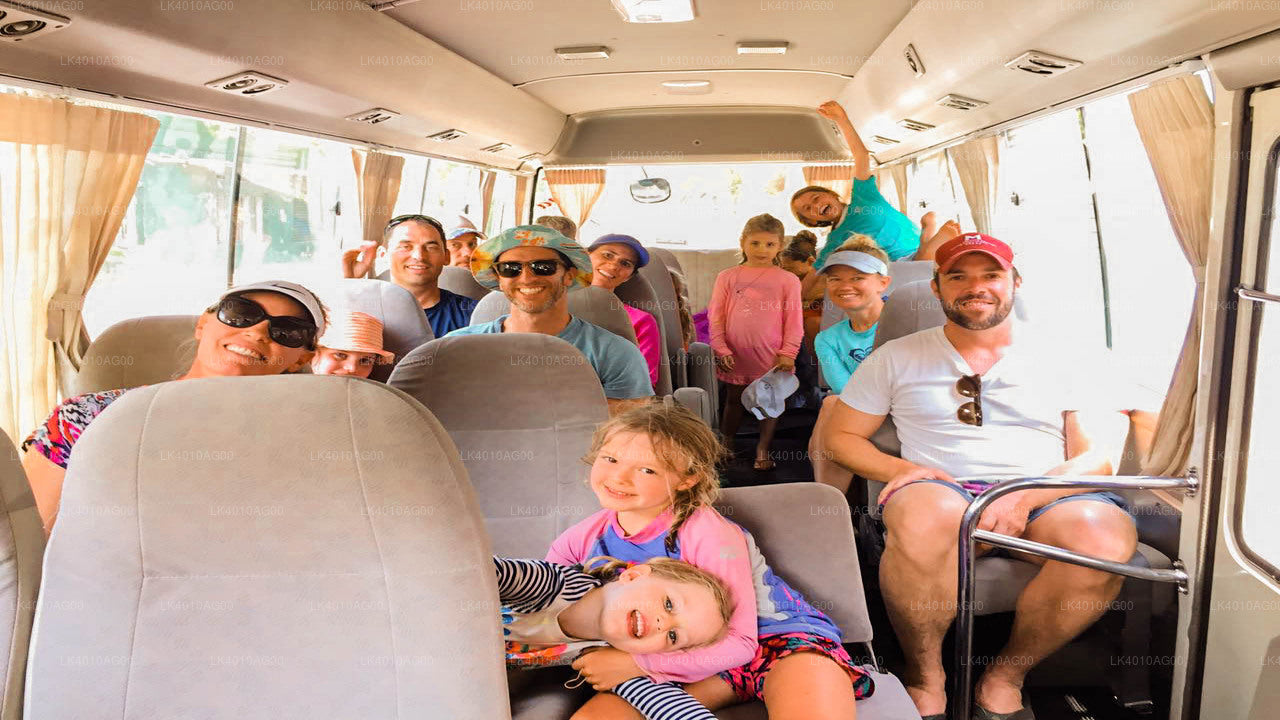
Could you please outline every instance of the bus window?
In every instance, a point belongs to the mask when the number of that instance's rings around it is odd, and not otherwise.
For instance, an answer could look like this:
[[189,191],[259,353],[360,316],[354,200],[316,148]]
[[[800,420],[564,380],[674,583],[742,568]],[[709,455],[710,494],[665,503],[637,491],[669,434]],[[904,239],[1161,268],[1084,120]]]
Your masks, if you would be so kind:
[[350,145],[253,128],[248,130],[240,184],[233,284],[284,277],[311,287],[330,285],[338,267],[338,254],[344,238],[360,238],[361,230],[355,177]]
[[199,312],[210,298],[226,287],[231,196],[239,126],[151,111],[161,124],[144,166],[137,189],[113,247],[88,292],[83,312],[86,329],[92,337],[118,320],[150,314]]
[[[1254,557],[1271,565],[1270,574],[1280,574],[1280,533],[1276,532],[1275,508],[1280,505],[1280,484],[1275,480],[1280,473],[1280,444],[1274,441],[1275,428],[1280,427],[1280,364],[1276,360],[1280,355],[1280,305],[1260,302],[1253,310],[1262,316],[1254,338],[1253,382],[1244,470],[1244,487],[1240,497],[1241,536]],[[1273,211],[1279,201],[1280,177],[1277,178],[1272,187],[1271,227],[1259,253],[1266,253],[1266,265],[1255,288],[1274,295],[1280,294],[1280,255],[1275,246],[1280,234],[1280,216]],[[1279,142],[1270,155],[1274,167],[1280,147]],[[1271,171],[1280,175],[1280,167]]]

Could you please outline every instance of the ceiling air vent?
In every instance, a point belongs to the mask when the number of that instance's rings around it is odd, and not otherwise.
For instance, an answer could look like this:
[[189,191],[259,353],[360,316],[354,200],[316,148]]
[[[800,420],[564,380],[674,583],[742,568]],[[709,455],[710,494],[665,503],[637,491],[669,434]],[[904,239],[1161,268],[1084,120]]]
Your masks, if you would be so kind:
[[1034,75],[1049,76],[1058,75],[1069,71],[1084,64],[1080,61],[1068,59],[1037,51],[1028,51],[1004,65],[1009,68],[1020,70]]
[[0,1],[0,40],[15,42],[27,40],[38,35],[43,36],[67,26],[72,21],[65,17],[21,6],[8,2]]
[[897,125],[904,129],[915,132],[924,132],[935,128],[937,126],[934,125],[910,119],[903,119],[898,122]]
[[498,153],[508,149],[512,146],[508,143],[500,142],[480,149],[481,152]]
[[885,146],[892,146],[900,143],[900,141],[895,139],[879,135],[873,135],[872,138],[873,143]]
[[531,161],[536,160],[542,157],[541,153],[534,152],[526,155],[520,156],[519,160],[526,161]]
[[205,83],[206,87],[232,94],[243,95],[257,95],[277,90],[286,86],[288,81],[283,80],[252,71],[245,71],[217,80]]
[[953,94],[949,94],[940,99],[936,103],[937,105],[954,109],[965,111],[976,109],[988,105],[988,102],[969,98]]
[[450,129],[427,136],[427,138],[438,142],[446,142],[459,139],[467,135],[467,132],[457,129]]
[[383,108],[374,108],[366,111],[347,116],[345,119],[356,122],[374,125],[382,123],[393,119],[399,117],[399,113]]

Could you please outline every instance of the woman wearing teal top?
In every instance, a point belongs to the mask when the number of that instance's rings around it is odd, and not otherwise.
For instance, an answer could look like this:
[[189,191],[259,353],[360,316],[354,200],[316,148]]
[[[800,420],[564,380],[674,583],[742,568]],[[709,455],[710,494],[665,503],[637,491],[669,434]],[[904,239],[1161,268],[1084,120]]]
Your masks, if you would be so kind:
[[816,265],[821,268],[828,255],[853,235],[862,234],[872,237],[893,261],[905,259],[932,260],[936,246],[961,233],[958,224],[951,220],[938,229],[932,212],[924,214],[919,227],[895,208],[881,195],[871,172],[870,154],[838,102],[829,100],[818,108],[819,114],[835,123],[849,145],[854,161],[853,186],[850,203],[846,204],[830,189],[820,186],[808,186],[794,193],[790,206],[797,220],[809,227],[832,227],[825,244],[819,253]]

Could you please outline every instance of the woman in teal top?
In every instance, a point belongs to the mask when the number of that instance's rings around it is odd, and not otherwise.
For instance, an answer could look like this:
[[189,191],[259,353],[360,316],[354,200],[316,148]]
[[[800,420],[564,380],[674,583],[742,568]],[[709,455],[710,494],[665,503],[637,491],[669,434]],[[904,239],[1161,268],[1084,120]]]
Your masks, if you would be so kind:
[[938,229],[932,212],[924,214],[920,227],[891,205],[881,194],[871,173],[871,156],[843,110],[837,101],[828,101],[818,108],[819,114],[835,123],[848,144],[854,159],[853,186],[850,203],[846,204],[830,189],[820,186],[808,186],[794,193],[790,206],[797,220],[809,227],[832,227],[825,244],[818,255],[817,266],[821,267],[830,254],[853,235],[864,234],[874,239],[892,261],[904,259],[931,260],[937,246],[960,233],[959,224],[951,220]]

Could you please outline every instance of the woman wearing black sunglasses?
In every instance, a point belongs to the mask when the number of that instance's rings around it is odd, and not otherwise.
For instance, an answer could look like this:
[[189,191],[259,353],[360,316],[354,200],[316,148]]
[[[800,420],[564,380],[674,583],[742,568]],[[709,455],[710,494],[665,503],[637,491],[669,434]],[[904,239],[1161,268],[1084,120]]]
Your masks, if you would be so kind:
[[[327,318],[324,307],[312,291],[291,282],[271,281],[241,286],[227,292],[198,318],[194,335],[196,351],[190,368],[176,380],[211,377],[271,375],[298,371],[309,362]],[[128,388],[84,394],[64,400],[22,444],[25,455],[23,464],[47,533],[55,520],[65,474],[76,441],[93,420]]]

